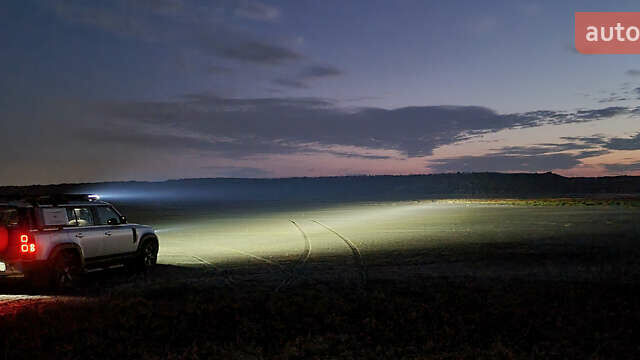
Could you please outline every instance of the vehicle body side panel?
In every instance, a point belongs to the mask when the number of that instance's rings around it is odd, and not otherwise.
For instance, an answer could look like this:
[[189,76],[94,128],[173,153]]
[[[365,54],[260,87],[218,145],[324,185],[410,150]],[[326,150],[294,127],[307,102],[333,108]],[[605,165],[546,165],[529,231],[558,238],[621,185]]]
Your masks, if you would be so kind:
[[34,232],[36,246],[37,246],[36,256],[35,260],[46,260],[50,258],[51,253],[56,246],[63,244],[76,243],[75,239],[72,237],[70,232],[65,230],[58,230],[56,231],[42,231]]
[[77,244],[82,248],[84,257],[87,258],[98,257],[103,255],[103,242],[104,232],[94,228],[96,227],[86,226],[88,227],[76,227],[63,229],[62,232],[68,233],[71,241]]
[[105,235],[103,253],[105,255],[114,255],[122,253],[127,253],[136,251],[137,247],[137,239],[134,239],[134,232],[133,230],[134,226],[129,224],[120,224],[122,225],[108,226],[104,226],[100,227]]
[[151,226],[142,225],[136,224],[131,224],[135,227],[137,235],[136,247],[140,245],[140,241],[144,236],[151,235],[158,237],[157,236]]

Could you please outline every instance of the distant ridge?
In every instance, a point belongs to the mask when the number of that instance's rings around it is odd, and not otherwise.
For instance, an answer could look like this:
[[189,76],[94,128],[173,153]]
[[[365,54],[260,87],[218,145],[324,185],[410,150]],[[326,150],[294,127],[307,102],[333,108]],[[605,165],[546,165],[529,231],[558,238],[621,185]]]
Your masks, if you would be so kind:
[[141,182],[135,181],[73,184],[19,186],[0,187],[0,195],[23,193],[34,195],[50,193],[67,193],[88,192],[120,194],[124,196],[152,198],[160,198],[165,197],[230,200],[398,200],[432,198],[447,196],[462,197],[498,197],[575,196],[617,194],[622,195],[640,195],[640,176],[586,177],[566,177],[551,173],[450,173],[448,174],[414,175],[392,175],[283,178],[273,179],[213,178],[170,180],[159,182]]

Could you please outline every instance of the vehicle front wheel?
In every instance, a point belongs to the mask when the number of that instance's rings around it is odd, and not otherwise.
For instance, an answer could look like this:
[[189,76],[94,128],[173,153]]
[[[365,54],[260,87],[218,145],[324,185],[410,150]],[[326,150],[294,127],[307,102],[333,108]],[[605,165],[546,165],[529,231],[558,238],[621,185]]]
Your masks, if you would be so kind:
[[137,270],[145,272],[151,269],[155,266],[157,262],[158,246],[156,242],[152,240],[148,240],[143,243],[140,247],[138,256],[136,260],[136,266]]

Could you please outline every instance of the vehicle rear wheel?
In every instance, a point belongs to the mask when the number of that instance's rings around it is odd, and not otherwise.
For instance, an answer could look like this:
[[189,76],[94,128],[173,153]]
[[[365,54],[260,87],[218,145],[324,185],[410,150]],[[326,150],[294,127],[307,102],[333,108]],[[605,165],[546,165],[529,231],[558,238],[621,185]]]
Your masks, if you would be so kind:
[[82,274],[81,266],[77,254],[70,251],[64,251],[60,253],[53,259],[51,269],[51,275],[50,284],[52,288],[60,290],[71,289],[75,287],[78,283]]

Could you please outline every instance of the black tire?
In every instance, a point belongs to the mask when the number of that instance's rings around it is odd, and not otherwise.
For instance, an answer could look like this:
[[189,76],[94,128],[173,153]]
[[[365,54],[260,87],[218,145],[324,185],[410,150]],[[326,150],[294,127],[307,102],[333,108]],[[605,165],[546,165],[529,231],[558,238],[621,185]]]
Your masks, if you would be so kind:
[[83,273],[79,257],[74,251],[62,251],[53,258],[50,265],[50,279],[49,283],[50,287],[56,290],[69,290],[75,288],[78,284]]
[[144,239],[139,249],[137,257],[135,261],[134,268],[139,272],[146,272],[154,268],[157,262],[158,246],[157,240],[153,238],[149,238],[145,240]]

